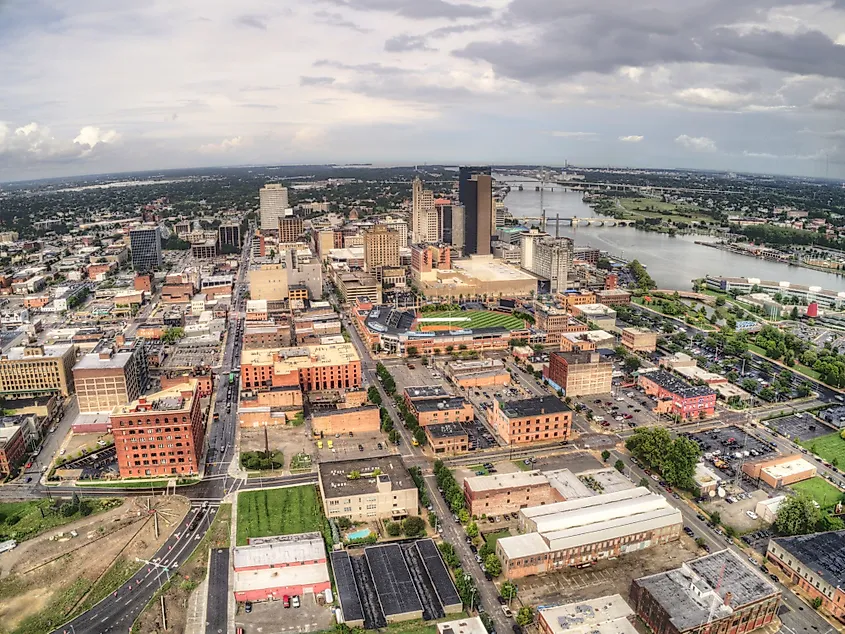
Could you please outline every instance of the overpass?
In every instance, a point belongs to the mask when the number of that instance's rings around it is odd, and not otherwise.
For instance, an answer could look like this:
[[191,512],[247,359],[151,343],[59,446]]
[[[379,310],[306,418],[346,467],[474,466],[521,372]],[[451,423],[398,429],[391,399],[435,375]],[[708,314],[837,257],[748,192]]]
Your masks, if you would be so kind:
[[536,221],[542,223],[545,221],[546,225],[555,225],[559,222],[573,227],[584,226],[590,226],[627,227],[635,224],[635,220],[625,219],[618,219],[607,217],[564,217],[554,218],[538,216],[520,216],[513,219],[519,222],[524,221]]

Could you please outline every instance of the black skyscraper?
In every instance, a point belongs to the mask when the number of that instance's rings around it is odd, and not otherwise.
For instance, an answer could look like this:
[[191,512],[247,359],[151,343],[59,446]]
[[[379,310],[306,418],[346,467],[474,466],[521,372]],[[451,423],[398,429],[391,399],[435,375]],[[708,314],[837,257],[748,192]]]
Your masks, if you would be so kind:
[[[478,175],[491,176],[491,167],[461,167],[459,173],[459,198],[465,209],[464,254],[490,254],[489,236],[491,231],[489,226],[480,227],[480,223],[490,224],[491,211],[489,207],[491,203],[490,179],[483,179],[482,183],[485,189],[479,194],[479,183],[472,178]],[[479,209],[479,199],[488,208]],[[487,235],[486,246],[483,244],[485,235]],[[481,244],[479,244],[479,236],[481,236]]]

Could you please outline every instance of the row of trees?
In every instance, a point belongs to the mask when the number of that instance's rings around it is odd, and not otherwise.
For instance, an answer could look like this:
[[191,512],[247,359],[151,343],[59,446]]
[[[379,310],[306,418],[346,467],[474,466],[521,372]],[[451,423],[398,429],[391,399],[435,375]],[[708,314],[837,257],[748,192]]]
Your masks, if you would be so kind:
[[656,288],[656,283],[654,280],[639,261],[635,259],[628,266],[629,270],[633,276],[639,288],[643,291],[647,291]]
[[413,434],[415,440],[420,446],[424,446],[427,440],[425,434],[416,417],[409,409],[401,395],[395,395],[394,398],[396,406],[399,411],[405,425]]
[[457,514],[462,510],[466,510],[466,504],[463,492],[451,472],[442,461],[438,460],[434,464],[433,471],[435,475],[439,490],[443,492],[444,499],[448,502],[452,511]]
[[641,461],[659,472],[667,483],[673,486],[692,491],[695,487],[693,478],[696,465],[701,454],[701,450],[697,443],[683,437],[672,438],[669,432],[665,428],[651,427],[642,427],[636,429],[634,433],[626,442],[626,448]]

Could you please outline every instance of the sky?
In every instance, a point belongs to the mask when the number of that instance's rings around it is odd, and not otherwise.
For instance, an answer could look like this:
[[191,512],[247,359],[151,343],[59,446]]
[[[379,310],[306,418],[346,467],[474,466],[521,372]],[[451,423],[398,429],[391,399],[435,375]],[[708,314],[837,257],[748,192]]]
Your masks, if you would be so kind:
[[109,172],[227,165],[366,162],[378,164],[469,163],[529,163],[713,169],[845,178],[845,0],[811,2],[768,0],[269,0],[0,0],[0,181]]

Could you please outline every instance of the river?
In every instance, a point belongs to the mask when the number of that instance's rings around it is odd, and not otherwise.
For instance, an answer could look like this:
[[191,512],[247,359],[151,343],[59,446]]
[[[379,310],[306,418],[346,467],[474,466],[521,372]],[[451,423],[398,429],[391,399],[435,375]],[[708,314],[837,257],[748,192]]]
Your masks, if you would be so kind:
[[[643,231],[630,227],[571,226],[561,222],[560,235],[572,238],[579,245],[589,245],[627,259],[637,259],[647,267],[649,273],[661,288],[689,290],[693,279],[700,278],[708,274],[716,276],[755,277],[766,280],[785,281],[807,285],[817,285],[829,290],[842,290],[844,279],[833,274],[780,263],[762,260],[696,244],[695,241],[716,241],[712,237],[691,235],[672,237],[662,234]],[[554,217],[559,213],[561,217],[596,217],[592,208],[581,200],[581,193],[555,187],[555,191],[545,191],[543,203],[546,210],[548,233],[555,234]],[[504,201],[515,220],[521,217],[538,217],[540,213],[540,193],[534,190],[534,183],[524,183],[524,191],[518,191],[518,185],[514,185]],[[497,181],[507,182],[507,175],[495,174]]]

